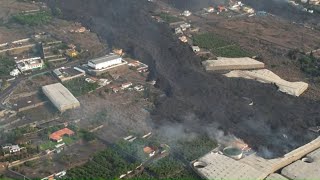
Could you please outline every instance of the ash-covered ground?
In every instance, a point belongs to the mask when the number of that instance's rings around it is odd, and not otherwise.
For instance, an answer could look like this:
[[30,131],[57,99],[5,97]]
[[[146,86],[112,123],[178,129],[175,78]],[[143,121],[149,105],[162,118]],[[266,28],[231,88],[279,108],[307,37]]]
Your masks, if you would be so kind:
[[[306,23],[314,25],[320,27],[320,19],[319,14],[316,13],[312,14],[301,10],[304,7],[300,6],[295,7],[290,5],[288,0],[242,0],[241,2],[248,5],[252,7],[257,11],[265,11],[269,13],[273,14],[287,20],[298,23]],[[176,8],[183,10],[192,10],[197,11],[209,6],[216,5],[223,5],[227,2],[223,0],[160,0],[172,5]]]
[[[132,56],[150,65],[154,75],[158,80],[159,87],[166,92],[167,96],[160,99],[156,104],[156,108],[152,115],[155,128],[162,129],[169,127],[174,131],[176,126],[182,127],[181,136],[188,136],[189,132],[206,132],[214,137],[217,131],[223,131],[243,139],[251,146],[263,155],[270,157],[278,156],[311,140],[315,135],[308,131],[308,127],[320,125],[320,103],[309,99],[292,97],[276,91],[276,87],[248,80],[225,78],[219,74],[207,73],[202,69],[199,58],[195,56],[190,47],[181,43],[173,37],[172,32],[167,25],[158,23],[152,20],[150,13],[154,7],[146,1],[138,0],[89,0],[79,0],[57,1],[51,0],[63,10],[65,18],[81,22],[99,35],[101,39],[111,46],[122,48]],[[254,103],[253,107],[248,105],[248,101],[244,97],[251,98]],[[172,133],[175,137],[178,133]]]

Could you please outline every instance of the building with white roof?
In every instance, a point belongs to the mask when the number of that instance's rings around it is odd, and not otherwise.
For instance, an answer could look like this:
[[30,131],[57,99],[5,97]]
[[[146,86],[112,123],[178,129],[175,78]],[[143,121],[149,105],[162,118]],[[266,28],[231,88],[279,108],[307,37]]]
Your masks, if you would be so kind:
[[[238,160],[231,158],[219,151],[213,151],[196,160],[191,163],[193,168],[198,175],[206,179],[218,179],[222,180],[237,179],[253,179],[260,180],[265,179],[270,180],[293,179],[318,179],[320,176],[320,136],[314,140],[288,153],[281,157],[273,159],[265,159],[255,154],[248,155]],[[281,174],[277,173],[281,170]]]
[[88,66],[93,69],[97,70],[101,69],[105,69],[105,68],[119,64],[123,63],[122,62],[122,58],[119,55],[115,54],[110,54],[105,56],[93,59],[88,61]]
[[46,85],[48,86],[43,86],[42,89],[44,93],[50,100],[57,109],[61,112],[63,112],[69,109],[73,109],[79,107],[80,107],[80,103],[73,95],[69,90],[60,83],[55,83],[57,84]]
[[187,17],[191,15],[192,14],[189,10],[185,10],[182,14],[182,15]]
[[224,70],[231,70],[250,69],[260,69],[265,67],[264,63],[248,57],[240,58],[232,58],[218,57],[217,60],[209,60],[205,61],[202,63],[205,68],[207,71]]
[[257,70],[253,70],[249,71],[245,70],[234,70],[224,75],[231,78],[234,77],[239,77],[247,79],[252,79],[260,82],[265,83],[275,84],[279,89],[279,91],[295,96],[299,96],[303,93],[308,89],[308,84],[304,82],[290,82],[283,79],[271,71],[267,69],[261,69]]
[[11,152],[10,153],[10,154],[18,152],[20,152],[21,149],[19,145],[8,145],[1,148],[5,151]]
[[10,75],[14,77],[19,75],[21,72],[17,69],[15,69],[11,71],[10,74]]
[[34,57],[36,58],[32,58],[24,59],[16,61],[17,64],[17,68],[22,72],[38,69],[41,69],[44,65],[44,64],[43,60],[39,57]]

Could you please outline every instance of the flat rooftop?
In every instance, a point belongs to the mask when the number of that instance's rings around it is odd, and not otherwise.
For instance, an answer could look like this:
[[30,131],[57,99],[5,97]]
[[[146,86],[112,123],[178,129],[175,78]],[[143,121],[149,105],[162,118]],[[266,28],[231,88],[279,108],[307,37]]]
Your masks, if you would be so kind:
[[200,162],[201,164],[202,162],[204,167],[199,167],[201,168],[194,167],[200,176],[207,179],[258,179],[262,173],[249,165],[240,162],[226,156],[217,152],[210,152],[196,161],[195,163]]
[[101,57],[93,59],[88,62],[90,62],[94,64],[98,64],[114,60],[122,57],[118,56],[120,55],[114,54],[111,54]]
[[[257,180],[266,179],[270,180],[274,179],[319,179],[320,175],[320,136],[309,143],[290,152],[281,157],[273,159],[265,159],[255,154],[248,155],[239,160],[234,159],[225,155],[221,151],[211,152],[192,162],[192,166],[196,173],[198,173],[202,178],[209,179],[257,179]],[[281,174],[275,173],[281,170]]]
[[310,153],[304,158],[293,163],[282,169],[281,174],[289,178],[290,179],[319,179],[320,177],[320,149],[318,149]]
[[299,96],[308,88],[308,84],[304,82],[290,82],[283,79],[271,71],[267,69],[261,69],[257,70],[246,71],[242,70],[235,70],[225,74],[225,76],[230,77],[241,77],[243,78],[256,80],[260,82],[276,84],[278,86],[279,90],[285,93],[295,96]]
[[264,63],[248,57],[240,58],[232,58],[218,57],[217,60],[209,60],[205,61],[202,63],[206,70],[230,70],[249,69],[260,69],[265,67]]
[[54,83],[56,84],[46,85],[48,86],[43,86],[42,89],[44,93],[50,100],[60,111],[64,111],[68,109],[74,108],[80,106],[80,102],[76,99],[70,91],[60,83]]

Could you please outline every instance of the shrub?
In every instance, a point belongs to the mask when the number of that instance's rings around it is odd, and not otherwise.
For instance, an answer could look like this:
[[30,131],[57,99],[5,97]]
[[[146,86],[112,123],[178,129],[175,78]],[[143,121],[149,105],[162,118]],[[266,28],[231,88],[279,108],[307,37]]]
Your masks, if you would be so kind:
[[20,14],[13,16],[13,20],[18,23],[24,25],[35,26],[40,25],[47,24],[51,21],[52,17],[51,14],[45,11],[40,11],[40,12],[29,14]]

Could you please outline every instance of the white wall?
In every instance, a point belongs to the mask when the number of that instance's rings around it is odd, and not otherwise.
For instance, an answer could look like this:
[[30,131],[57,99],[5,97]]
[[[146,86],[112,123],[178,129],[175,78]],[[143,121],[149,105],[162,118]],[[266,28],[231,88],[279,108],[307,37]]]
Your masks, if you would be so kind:
[[110,66],[117,64],[120,64],[122,62],[122,58],[116,58],[118,59],[114,59],[114,60],[101,63],[97,64],[94,64],[89,61],[88,64],[88,66],[92,67],[90,68],[99,69],[103,69]]

